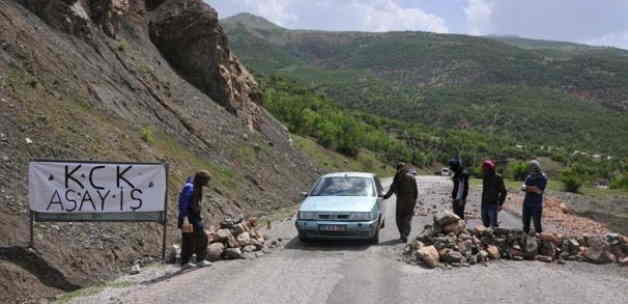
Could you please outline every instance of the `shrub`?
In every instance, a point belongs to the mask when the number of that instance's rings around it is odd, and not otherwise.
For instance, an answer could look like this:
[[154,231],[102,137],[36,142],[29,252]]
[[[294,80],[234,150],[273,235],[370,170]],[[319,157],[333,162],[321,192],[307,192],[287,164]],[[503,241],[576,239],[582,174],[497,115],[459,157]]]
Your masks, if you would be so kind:
[[628,191],[628,172],[626,172],[613,178],[612,183],[611,181],[610,188],[613,189],[620,189]]
[[580,189],[584,182],[584,178],[580,175],[572,168],[568,168],[561,171],[560,180],[563,184],[563,190],[567,192],[578,193]]
[[528,165],[524,162],[514,162],[510,164],[508,168],[508,172],[513,179],[517,181],[524,181],[528,175]]
[[124,40],[121,40],[118,46],[118,51],[123,52],[125,52],[129,47],[128,41],[123,39]]
[[141,137],[145,142],[149,144],[153,144],[155,141],[155,139],[152,128],[148,127],[145,127],[141,129]]
[[481,167],[474,166],[469,168],[468,169],[470,176],[477,178],[482,178],[483,176],[482,170]]

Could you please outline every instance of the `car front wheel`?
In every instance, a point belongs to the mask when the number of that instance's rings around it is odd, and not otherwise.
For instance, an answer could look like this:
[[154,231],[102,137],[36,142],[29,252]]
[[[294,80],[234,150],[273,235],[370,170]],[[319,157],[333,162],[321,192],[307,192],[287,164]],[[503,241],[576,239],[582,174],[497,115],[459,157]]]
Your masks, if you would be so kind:
[[298,237],[299,239],[302,243],[307,243],[311,242],[311,239],[301,234],[300,233]]
[[381,222],[378,222],[378,224],[376,226],[374,235],[373,235],[369,241],[372,244],[378,244],[379,242],[380,223]]

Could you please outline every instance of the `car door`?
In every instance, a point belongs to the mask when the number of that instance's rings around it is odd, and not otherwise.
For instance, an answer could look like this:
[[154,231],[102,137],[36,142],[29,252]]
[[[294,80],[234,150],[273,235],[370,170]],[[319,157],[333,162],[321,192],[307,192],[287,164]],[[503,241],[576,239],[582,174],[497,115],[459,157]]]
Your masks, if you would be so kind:
[[377,205],[379,208],[380,214],[383,219],[385,212],[385,207],[383,203],[382,204],[383,200],[382,196],[384,193],[384,189],[378,177],[374,175],[374,183],[376,188],[377,198]]

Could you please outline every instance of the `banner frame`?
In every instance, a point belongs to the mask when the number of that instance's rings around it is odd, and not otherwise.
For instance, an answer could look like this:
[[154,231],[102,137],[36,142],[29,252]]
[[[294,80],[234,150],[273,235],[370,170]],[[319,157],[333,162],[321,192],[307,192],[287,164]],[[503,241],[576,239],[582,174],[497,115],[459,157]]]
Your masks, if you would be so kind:
[[157,211],[154,213],[161,213],[161,219],[157,220],[88,220],[53,220],[37,221],[36,218],[37,212],[32,210],[30,204],[28,205],[30,228],[30,239],[29,248],[34,248],[34,222],[63,222],[82,223],[91,222],[114,223],[143,223],[152,222],[161,224],[163,226],[162,245],[161,255],[163,260],[165,261],[165,255],[167,238],[168,208],[168,193],[169,171],[169,164],[166,162],[131,162],[125,161],[121,162],[115,161],[103,161],[81,160],[63,160],[41,159],[30,159],[28,168],[30,168],[30,163],[34,162],[47,163],[62,163],[85,164],[109,164],[132,165],[156,165],[163,166],[165,170],[165,182],[164,207],[163,211]]

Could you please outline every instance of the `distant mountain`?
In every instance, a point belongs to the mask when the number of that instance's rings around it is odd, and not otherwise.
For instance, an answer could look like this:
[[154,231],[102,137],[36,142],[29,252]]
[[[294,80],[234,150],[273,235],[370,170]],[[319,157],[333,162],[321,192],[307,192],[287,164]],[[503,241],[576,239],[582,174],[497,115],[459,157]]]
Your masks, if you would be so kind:
[[249,13],[241,13],[230,17],[224,18],[220,20],[221,24],[225,25],[232,26],[242,25],[249,28],[264,30],[279,30],[284,29],[262,17],[257,16]]
[[383,33],[294,30],[268,26],[264,29],[247,25],[251,23],[271,23],[248,15],[238,17],[245,20],[237,23],[226,20],[221,21],[235,54],[258,74],[277,74],[300,81],[333,98],[335,102],[346,107],[367,111],[395,119],[420,122],[435,127],[461,127],[514,136],[523,142],[571,146],[608,153],[628,153],[623,139],[628,138],[628,52],[618,49],[512,37],[480,37],[422,32],[391,32]]

